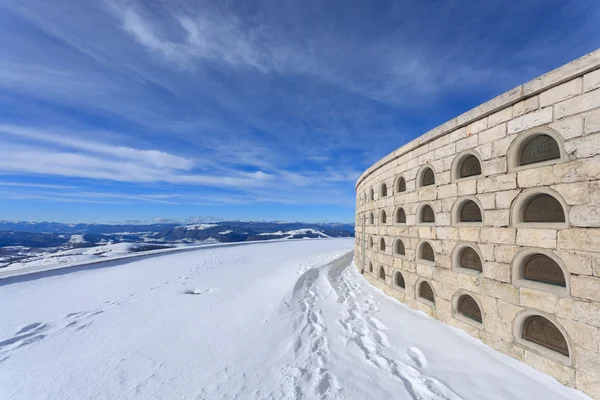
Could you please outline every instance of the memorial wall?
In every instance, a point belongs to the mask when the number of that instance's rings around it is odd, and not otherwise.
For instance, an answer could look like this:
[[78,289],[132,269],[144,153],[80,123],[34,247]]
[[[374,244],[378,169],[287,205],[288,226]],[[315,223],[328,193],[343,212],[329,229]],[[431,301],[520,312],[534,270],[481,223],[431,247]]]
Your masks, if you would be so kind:
[[449,121],[389,154],[365,171],[357,181],[355,265],[372,284],[411,307],[425,312],[434,318],[464,330],[493,348],[551,375],[564,384],[581,390],[600,400],[600,54],[598,50],[512,90]]

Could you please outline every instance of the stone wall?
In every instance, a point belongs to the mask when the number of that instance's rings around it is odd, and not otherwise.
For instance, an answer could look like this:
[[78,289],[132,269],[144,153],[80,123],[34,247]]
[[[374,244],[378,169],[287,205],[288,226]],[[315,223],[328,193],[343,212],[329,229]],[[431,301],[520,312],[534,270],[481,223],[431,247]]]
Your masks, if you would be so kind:
[[600,54],[599,50],[506,93],[434,129],[390,154],[365,171],[357,183],[356,245],[355,254],[356,265],[369,281],[389,295],[444,322],[464,330],[494,348],[553,376],[561,382],[600,399]]

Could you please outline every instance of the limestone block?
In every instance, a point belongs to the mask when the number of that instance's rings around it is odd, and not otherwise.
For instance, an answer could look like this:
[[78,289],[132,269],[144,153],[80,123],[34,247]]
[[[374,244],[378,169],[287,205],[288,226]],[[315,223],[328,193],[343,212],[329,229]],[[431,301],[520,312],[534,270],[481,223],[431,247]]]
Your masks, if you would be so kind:
[[600,355],[598,352],[583,348],[575,345],[575,365],[578,369],[582,369],[587,373],[600,377]]
[[554,110],[554,118],[559,119],[591,110],[600,107],[600,90],[595,90],[584,93],[585,94],[558,103],[553,106]]
[[464,227],[460,226],[462,227],[458,227],[459,239],[462,241],[474,242],[478,242],[480,237],[480,230],[483,228],[475,227]]
[[515,244],[516,236],[516,229],[510,228],[481,228],[481,241],[485,243],[511,244]]
[[486,176],[488,176],[506,173],[507,171],[507,164],[506,157],[499,157],[483,162],[483,170]]
[[484,326],[485,331],[496,336],[499,340],[507,341],[511,340],[512,336],[511,328],[511,324],[495,318],[486,318]]
[[418,227],[419,233],[419,237],[425,239],[436,239],[436,229],[432,227],[424,226],[426,227]]
[[511,206],[513,201],[516,197],[521,191],[520,189],[515,189],[513,190],[501,191],[495,193],[495,207],[499,209],[509,209]]
[[559,304],[557,314],[559,317],[571,319],[577,321],[600,328],[600,303],[591,301],[566,297],[559,299]]
[[507,208],[503,210],[485,210],[484,213],[485,214],[484,219],[486,226],[504,227],[509,226],[510,222],[510,212]]
[[457,195],[457,185],[455,184],[447,184],[449,185],[438,186],[437,198],[440,199],[451,197],[456,197]]
[[496,307],[498,318],[502,321],[510,325],[512,325],[514,321],[517,314],[523,310],[523,307],[498,299],[496,303]]
[[600,132],[600,110],[591,113],[585,116],[584,121],[584,133],[587,135]]
[[584,122],[582,116],[575,116],[575,117],[563,119],[553,123],[548,126],[557,131],[561,135],[563,139],[567,140],[582,136],[583,134],[583,130]]
[[437,188],[435,187],[425,187],[420,189],[419,189],[418,193],[419,201],[426,201],[435,200],[437,196]]
[[441,211],[444,212],[450,212],[452,209],[455,199],[454,197],[452,198],[446,198],[441,200]]
[[587,373],[580,370],[576,371],[576,388],[582,391],[591,397],[595,399],[600,399],[600,378]]
[[573,159],[587,158],[599,155],[600,153],[600,134],[594,134],[587,137],[574,139],[564,143],[565,150],[569,156]]
[[561,250],[578,250],[587,251],[596,249],[600,249],[600,229],[594,228],[573,228],[571,229],[563,229],[558,232],[558,245]]
[[458,153],[464,150],[476,147],[478,144],[478,137],[477,135],[474,135],[467,137],[456,142],[456,152]]
[[553,229],[540,229],[520,228],[517,232],[516,244],[519,245],[531,247],[556,248],[557,240],[557,230]]
[[600,179],[600,156],[587,159],[573,161],[554,165],[552,172],[556,182],[575,182]]
[[512,107],[508,107],[506,108],[501,110],[495,113],[488,116],[488,127],[492,127],[507,121],[511,119],[512,117]]
[[503,282],[510,282],[511,278],[511,268],[509,264],[494,262],[486,262],[483,268],[483,273],[484,277],[498,281]]
[[594,351],[600,351],[600,328],[589,325],[568,319],[560,317],[556,319],[559,323],[566,331],[573,344],[580,347]]
[[495,259],[495,252],[494,250],[495,246],[490,244],[478,244],[478,246],[482,254],[481,254],[484,260],[487,261],[494,261]]
[[576,96],[582,93],[582,78],[577,78],[557,86],[550,89],[540,94],[540,106],[545,107]]
[[[450,171],[444,171],[436,174],[436,183],[439,185],[445,185],[450,183],[451,181],[451,175]],[[441,170],[442,166],[440,166]]]
[[523,170],[518,172],[517,175],[518,186],[521,188],[524,188],[540,186],[545,186],[557,183],[557,179],[553,174],[553,166],[547,166],[545,167],[541,167]]
[[552,122],[552,118],[553,112],[551,107],[543,109],[525,114],[512,120],[508,122],[507,133],[510,134],[517,133],[528,129],[546,124]]
[[600,227],[600,205],[578,205],[576,206],[572,206],[569,212],[569,220],[572,226],[577,227]]
[[569,273],[581,275],[586,275],[590,276],[593,275],[592,262],[592,254],[590,253],[569,251],[562,251],[558,250],[560,251],[555,251],[556,255],[563,261]]
[[488,128],[488,123],[487,118],[482,118],[466,126],[466,133],[467,135],[471,135],[476,134]]
[[449,300],[441,298],[439,298],[439,295],[437,299],[436,297],[436,307],[438,319],[440,315],[447,315],[447,316],[451,315],[452,311],[452,304]]
[[480,145],[491,142],[495,141],[506,136],[507,126],[506,122],[486,130],[479,133],[479,143]]
[[478,146],[476,149],[479,153],[481,156],[483,160],[487,160],[491,158],[492,158],[493,143],[490,142],[483,145]]
[[596,276],[600,277],[600,254],[593,254],[592,259],[592,265],[593,275]]
[[451,259],[449,255],[445,254],[437,254],[436,257],[436,267],[441,268],[445,268],[450,269],[451,267]]
[[558,304],[558,296],[552,293],[524,287],[521,287],[519,291],[520,291],[520,305],[524,307],[534,308],[553,314],[556,312]]
[[[443,240],[442,243],[442,253],[447,254],[451,254],[454,248],[458,242],[457,241],[458,239],[454,240]],[[456,234],[458,235],[458,231],[457,228],[451,228],[456,230]]]
[[554,185],[550,188],[556,191],[561,195],[568,205],[574,205],[585,204],[590,201],[590,190],[588,182],[579,182],[577,183],[566,183],[562,184]]
[[575,382],[575,373],[573,369],[560,363],[539,355],[529,350],[525,350],[524,361],[525,362],[535,368],[552,376],[565,385],[573,386]]
[[449,301],[452,300],[453,294],[454,296],[455,291],[454,287],[451,286],[453,285],[449,285],[442,281],[435,281],[435,280],[430,283],[432,283],[432,287],[434,292],[437,297],[442,298]]
[[457,241],[459,238],[458,232],[458,228],[454,227],[437,227],[436,230],[436,235],[438,239],[444,240],[448,240]]
[[539,96],[534,96],[530,98],[517,103],[512,107],[513,119],[518,117],[536,110],[539,108]]
[[597,70],[584,75],[583,80],[583,91],[586,92],[592,91],[592,90],[600,88],[600,70]]
[[456,154],[455,143],[452,143],[445,146],[439,148],[434,151],[434,159],[438,160],[448,156]]
[[510,284],[504,283],[489,279],[483,279],[482,281],[481,292],[486,295],[502,300],[515,305],[519,305],[519,293],[518,288]]
[[471,275],[459,273],[452,271],[455,284],[460,288],[467,290],[474,293],[481,293],[481,278]]
[[484,193],[493,192],[512,189],[516,189],[516,174],[509,174],[505,175],[499,175],[487,178],[484,178],[477,181],[477,189],[478,193]]
[[511,135],[496,141],[492,143],[492,151],[491,158],[506,156],[508,150],[513,140],[515,139],[517,135]]
[[448,324],[468,333],[472,336],[478,338],[479,338],[479,335],[480,329],[479,329],[460,320],[455,318],[449,318],[447,322]]
[[572,296],[596,301],[600,303],[600,278],[587,276],[583,276],[573,275],[571,278],[571,283],[570,287]]
[[477,185],[477,180],[468,180],[466,181],[462,181],[457,183],[457,196],[471,195],[476,193]]
[[437,226],[450,226],[451,224],[451,214],[447,212],[439,212],[441,213],[437,213],[435,218],[437,222],[435,222]]
[[480,332],[480,337],[483,342],[494,349],[510,356],[518,360],[522,361],[524,356],[524,350],[521,348],[516,346],[510,341],[504,341],[498,338],[492,333],[487,332],[483,331],[484,332]]

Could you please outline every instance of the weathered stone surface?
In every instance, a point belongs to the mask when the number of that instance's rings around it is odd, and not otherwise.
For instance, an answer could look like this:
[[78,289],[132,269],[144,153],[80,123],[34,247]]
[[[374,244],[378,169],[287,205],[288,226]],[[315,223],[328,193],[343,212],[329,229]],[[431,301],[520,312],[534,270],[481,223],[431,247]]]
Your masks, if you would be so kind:
[[576,388],[582,391],[591,397],[595,399],[600,398],[600,377],[594,376],[585,372],[578,370],[576,373]]
[[493,127],[509,120],[512,118],[512,109],[513,108],[509,107],[490,115],[488,118],[488,125],[489,127]]
[[536,354],[529,350],[525,350],[524,361],[537,369],[553,376],[560,382],[566,385],[573,386],[575,382],[575,371],[571,368],[557,362]]
[[586,372],[596,376],[600,377],[600,355],[598,352],[587,349],[577,346],[572,346],[575,348],[575,352],[576,366]]
[[439,199],[441,199],[451,197],[456,197],[457,193],[457,185],[455,184],[450,184],[448,185],[438,186],[437,197]]
[[505,263],[511,263],[514,257],[522,248],[517,246],[505,245],[494,245],[494,253],[495,261]]
[[541,167],[530,169],[526,169],[521,171],[517,173],[517,178],[519,188],[527,188],[532,187],[549,185],[553,184],[557,182],[556,178],[553,174],[553,166],[547,166],[545,167]]
[[557,240],[557,231],[554,229],[546,229],[524,228],[520,228],[517,232],[516,244],[524,246],[534,247],[551,248],[556,248]]
[[488,128],[488,123],[487,118],[482,118],[478,120],[477,120],[466,126],[466,131],[467,135],[471,135],[476,134]]
[[479,143],[480,145],[491,142],[495,141],[506,136],[507,127],[505,123],[501,123],[503,124],[498,125],[486,130],[479,133]]
[[552,186],[551,188],[556,191],[561,195],[568,205],[576,205],[585,204],[590,201],[590,193],[589,186],[587,182],[580,182],[578,183],[566,183]]
[[477,180],[468,180],[466,181],[462,181],[457,183],[457,196],[471,195],[476,193],[477,184]]
[[508,209],[503,210],[485,210],[485,223],[487,226],[502,227],[506,227],[509,225],[510,217],[510,213]]
[[460,152],[464,150],[476,147],[478,144],[478,138],[475,134],[474,136],[470,136],[466,138],[462,139],[457,142],[456,143],[456,152]]
[[495,200],[495,206],[499,209],[509,209],[511,206],[513,201],[516,197],[522,190],[517,189],[512,190],[502,191],[494,193],[496,197]]
[[588,159],[572,161],[572,162],[557,164],[552,167],[552,173],[554,177],[554,181],[557,183],[570,182],[575,182],[600,179],[600,157],[594,157]]
[[552,121],[552,107],[547,108],[543,109],[526,114],[512,120],[508,122],[507,132],[509,135],[515,133],[522,132],[522,131],[548,123]]
[[562,250],[577,250],[586,251],[598,249],[600,248],[600,229],[594,228],[585,229],[583,228],[575,228],[573,229],[563,229],[558,232],[558,248]]
[[585,276],[572,275],[571,280],[571,294],[572,296],[596,301],[600,303],[600,278]]
[[600,110],[591,113],[585,116],[584,121],[584,133],[587,135],[600,132]]
[[576,96],[582,93],[582,78],[577,78],[557,86],[548,90],[540,95],[540,106],[545,107]]
[[524,287],[520,287],[520,305],[524,307],[534,308],[553,314],[556,312],[558,305],[558,298],[555,294],[539,290]]
[[484,279],[482,282],[482,293],[486,295],[500,299],[512,304],[519,305],[519,293],[518,288],[510,284],[500,282],[490,279]]
[[564,318],[558,318],[558,321],[565,330],[572,341],[572,343],[580,347],[594,351],[600,351],[600,328],[589,325]]
[[578,205],[571,207],[569,214],[569,220],[572,226],[577,227],[600,227],[600,205]]
[[476,227],[459,227],[458,230],[459,235],[459,239],[462,241],[473,242],[478,242],[479,240],[480,228]]
[[486,262],[485,267],[483,272],[485,277],[491,279],[501,282],[510,282],[511,278],[511,268],[509,264],[500,263],[494,262]]
[[494,192],[503,190],[516,189],[516,174],[509,174],[507,175],[498,175],[493,177],[485,178],[481,179],[477,181],[477,187],[478,193],[483,193]]
[[[582,95],[559,103],[554,105],[554,118],[558,119],[591,110],[600,107],[600,90],[595,90],[585,93]],[[510,131],[510,124],[509,126],[509,133]]]
[[557,315],[563,318],[567,318],[590,325],[597,327],[600,327],[600,303],[587,300],[566,297],[559,299],[559,305],[557,311]]
[[577,117],[567,118],[548,125],[559,133],[563,139],[567,140],[582,136],[583,132],[584,122],[582,116],[575,116]]
[[536,110],[539,108],[539,96],[534,96],[528,99],[527,99],[515,104],[512,108],[513,119]]
[[593,275],[592,264],[592,257],[591,253],[568,251],[555,251],[556,255],[563,261],[569,273],[581,275],[586,275],[590,276]]
[[583,76],[583,88],[584,92],[592,91],[592,90],[600,88],[600,69],[597,70],[589,73]]
[[506,158],[502,157],[498,157],[500,158],[495,158],[490,160],[484,161],[483,165],[483,169],[486,175],[488,176],[506,173],[507,171],[507,163]]
[[513,244],[515,243],[516,233],[516,229],[510,228],[481,228],[481,241],[485,243]]
[[495,194],[493,193],[488,193],[484,194],[480,194],[476,196],[479,201],[481,202],[481,206],[485,209],[495,209]]

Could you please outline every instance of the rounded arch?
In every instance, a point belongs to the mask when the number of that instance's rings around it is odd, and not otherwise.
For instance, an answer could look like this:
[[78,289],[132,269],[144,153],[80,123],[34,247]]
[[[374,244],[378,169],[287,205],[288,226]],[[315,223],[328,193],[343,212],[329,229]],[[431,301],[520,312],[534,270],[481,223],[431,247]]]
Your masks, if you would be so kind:
[[452,180],[454,181],[472,179],[480,178],[484,176],[483,171],[483,164],[481,156],[477,151],[470,149],[463,152],[456,156],[452,163],[451,169],[452,173]]
[[436,181],[435,170],[431,164],[427,164],[422,166],[419,170],[417,174],[416,180],[417,184],[417,188],[432,187],[436,185]]
[[527,189],[519,194],[513,202],[511,210],[511,218],[513,226],[518,227],[536,227],[559,228],[565,228],[569,226],[568,219],[568,213],[569,209],[563,197],[555,191],[544,187]]
[[561,362],[567,365],[572,365],[572,347],[570,338],[565,330],[552,315],[535,309],[529,309],[521,311],[515,318],[513,325],[513,334],[516,342],[547,357]]
[[373,237],[371,236],[369,236],[369,248],[373,248],[374,244]]
[[519,133],[516,138],[511,144],[507,153],[507,164],[509,172],[525,169],[556,164],[567,160],[563,144],[564,140],[559,133],[547,127],[538,127]]
[[395,210],[394,217],[394,222],[397,224],[406,224],[406,215],[405,211],[403,207],[399,207]]
[[435,251],[431,243],[427,240],[422,240],[417,247],[417,261],[428,264],[435,264]]
[[380,187],[379,196],[380,199],[383,198],[387,197],[388,193],[388,188],[386,183],[381,183]]
[[452,302],[453,307],[452,308],[453,316],[462,321],[478,328],[483,328],[484,318],[484,310],[480,301],[475,294],[466,290],[459,290],[453,295]]
[[386,224],[387,222],[387,214],[384,208],[380,212],[379,219],[380,225]]
[[480,201],[476,196],[471,195],[458,198],[454,203],[451,211],[452,223],[456,225],[484,225],[484,216],[483,207]]
[[379,268],[378,275],[378,279],[383,280],[385,283],[386,277],[386,273],[385,269],[383,265],[382,264]]
[[406,287],[406,283],[403,274],[402,275],[401,271],[396,271],[394,275],[393,282],[395,287],[404,290]]
[[370,225],[374,225],[374,216],[372,212],[370,212],[369,215],[369,223]]
[[383,237],[381,237],[379,241],[379,250],[383,252],[386,250],[386,245],[385,238]]
[[560,257],[550,250],[538,248],[526,248],[517,253],[513,259],[512,266],[512,281],[517,286],[528,287],[551,292],[558,294],[566,294],[570,293],[570,274],[565,264]]
[[375,199],[375,193],[373,188],[371,188],[369,192],[369,199],[372,203]]
[[435,294],[431,285],[427,280],[423,279],[419,279],[416,286],[416,296],[418,300],[428,305],[433,307],[435,304]]
[[452,252],[452,268],[458,272],[464,273],[477,276],[482,275],[484,263],[481,251],[476,243],[468,242],[457,243]]
[[372,273],[373,273],[374,270],[373,265],[373,264],[370,260],[369,265],[369,272]]
[[404,243],[401,238],[397,238],[394,243],[394,254],[397,255],[404,256],[406,255],[406,251]]
[[394,192],[397,193],[401,193],[406,192],[406,181],[405,177],[401,174],[397,176],[397,177],[394,184]]
[[429,203],[424,203],[418,206],[417,212],[418,224],[421,225],[430,225],[435,224],[435,212],[433,206]]

